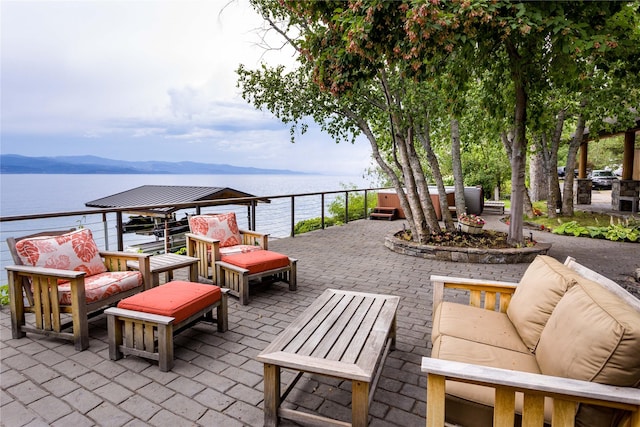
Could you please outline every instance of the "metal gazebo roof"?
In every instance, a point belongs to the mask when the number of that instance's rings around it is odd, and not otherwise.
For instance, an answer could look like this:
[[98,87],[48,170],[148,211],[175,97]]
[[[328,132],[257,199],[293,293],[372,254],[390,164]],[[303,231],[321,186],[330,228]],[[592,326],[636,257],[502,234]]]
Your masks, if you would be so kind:
[[[248,193],[226,187],[177,186],[153,185],[145,185],[85,203],[86,207],[107,208],[116,208],[137,207],[149,205],[161,205],[180,204],[201,201],[251,197],[257,197]],[[166,207],[145,210],[135,209],[135,213],[150,216],[158,216],[165,217],[182,208],[176,207]],[[249,205],[251,201],[232,203]]]

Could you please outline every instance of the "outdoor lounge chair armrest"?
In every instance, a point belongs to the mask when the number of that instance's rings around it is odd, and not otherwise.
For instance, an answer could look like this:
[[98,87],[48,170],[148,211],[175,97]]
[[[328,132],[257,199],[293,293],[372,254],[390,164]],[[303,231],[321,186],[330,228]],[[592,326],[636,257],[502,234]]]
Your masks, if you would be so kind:
[[210,238],[205,236],[193,234],[194,233],[185,233],[185,236],[191,239],[197,240],[211,244],[213,244],[221,242],[217,239]]
[[554,399],[553,425],[572,425],[575,414],[575,404],[582,402],[633,411],[631,426],[640,424],[640,388],[614,386],[572,379],[483,366],[439,359],[424,357],[420,369],[428,374],[427,385],[427,426],[444,426],[445,380],[451,380],[491,387],[496,389],[496,406],[494,410],[494,425],[504,425],[505,418],[507,424],[513,425],[515,394],[516,390],[525,394],[525,402],[531,398],[530,414],[526,408],[522,418],[532,415],[537,418],[543,417],[544,396]]
[[31,274],[43,276],[49,276],[53,278],[67,280],[76,279],[86,275],[86,273],[81,271],[66,270],[42,267],[38,267],[22,265],[12,265],[5,267],[8,272],[23,273],[23,275]]
[[149,263],[150,254],[127,252],[101,251],[100,256],[104,259],[106,267],[111,271],[123,271],[127,270],[126,263],[128,261],[135,261],[139,263],[141,272],[144,265]]
[[496,295],[500,295],[499,307],[499,311],[506,312],[510,300],[518,284],[516,283],[491,280],[462,278],[445,276],[432,275],[430,279],[433,289],[433,313],[435,313],[436,308],[444,299],[444,289],[449,288],[469,290],[470,294],[470,298],[469,305],[480,307],[482,306],[482,293],[485,292],[484,308],[495,310]]
[[100,255],[104,258],[109,257],[116,257],[124,259],[137,261],[143,258],[148,258],[153,255],[150,254],[134,252],[114,251],[100,251]]
[[248,230],[240,230],[242,237],[243,241],[242,243],[246,245],[256,245],[256,244],[265,250],[268,250],[268,238],[269,234],[259,233],[254,231]]

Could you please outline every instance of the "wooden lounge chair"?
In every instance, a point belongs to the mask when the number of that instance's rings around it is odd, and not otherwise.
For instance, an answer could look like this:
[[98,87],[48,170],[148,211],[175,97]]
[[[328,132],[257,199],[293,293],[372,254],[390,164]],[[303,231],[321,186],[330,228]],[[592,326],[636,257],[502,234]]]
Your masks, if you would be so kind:
[[[116,303],[122,299],[142,291],[152,285],[148,254],[99,251],[88,228],[75,231],[54,231],[17,238],[6,239],[15,264],[6,268],[8,273],[12,331],[13,338],[17,339],[25,336],[26,332],[42,334],[73,341],[76,349],[82,351],[89,347],[88,318],[92,315],[101,313],[105,308]],[[140,267],[138,272],[127,270],[127,261],[137,261]],[[25,312],[34,313],[35,321],[26,323]]]
[[228,213],[224,214],[214,214],[194,215],[189,218],[190,233],[185,233],[186,241],[187,255],[198,258],[198,273],[199,277],[217,284],[215,262],[221,260],[221,256],[236,253],[243,253],[263,249],[268,250],[268,235],[238,228],[235,213]]

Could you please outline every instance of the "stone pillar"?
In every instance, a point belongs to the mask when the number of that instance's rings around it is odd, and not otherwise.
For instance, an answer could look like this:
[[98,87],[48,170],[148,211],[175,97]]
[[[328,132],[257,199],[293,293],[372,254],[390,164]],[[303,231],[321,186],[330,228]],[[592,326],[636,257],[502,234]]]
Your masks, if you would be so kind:
[[580,205],[584,204],[591,205],[591,199],[592,183],[591,179],[582,179],[578,178],[574,180],[574,204]]
[[615,180],[612,182],[611,201],[611,209],[616,211],[619,210],[620,206],[619,200],[620,192],[620,180]]

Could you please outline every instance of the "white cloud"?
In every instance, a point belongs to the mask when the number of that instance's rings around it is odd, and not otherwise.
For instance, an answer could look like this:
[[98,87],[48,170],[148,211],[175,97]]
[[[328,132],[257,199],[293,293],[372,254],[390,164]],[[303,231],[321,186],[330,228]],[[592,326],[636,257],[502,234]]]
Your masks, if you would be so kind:
[[338,146],[327,136],[313,130],[293,146],[289,141],[289,129],[268,113],[257,111],[240,98],[234,70],[242,63],[253,69],[263,60],[272,64],[293,65],[292,53],[287,51],[265,51],[257,45],[259,37],[255,30],[264,22],[249,6],[248,0],[98,1],[2,1],[0,13],[2,37],[1,110],[2,152],[29,155],[93,154],[117,159],[184,160],[231,163],[259,167],[272,167],[267,163],[277,161],[290,169],[319,171],[357,168],[357,174],[368,164],[369,150],[366,143]]

